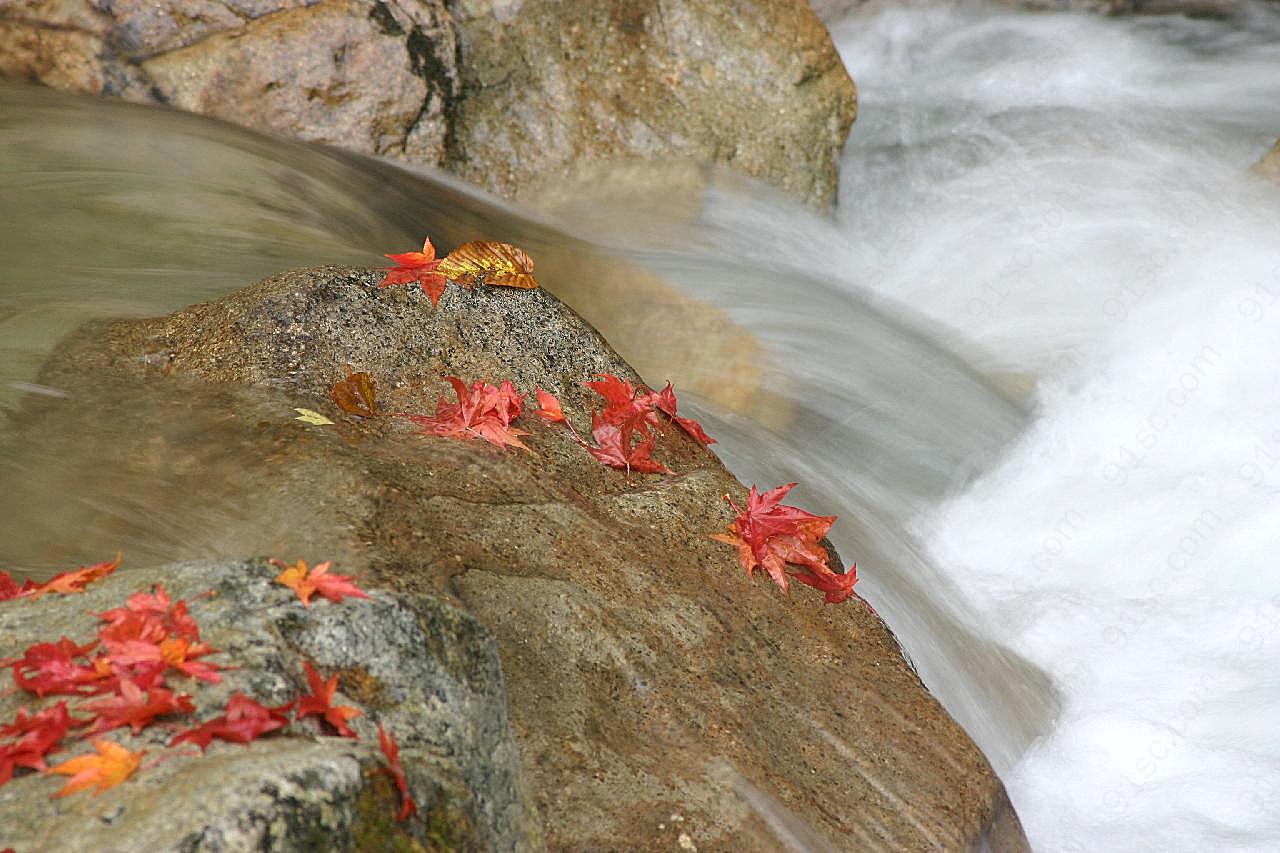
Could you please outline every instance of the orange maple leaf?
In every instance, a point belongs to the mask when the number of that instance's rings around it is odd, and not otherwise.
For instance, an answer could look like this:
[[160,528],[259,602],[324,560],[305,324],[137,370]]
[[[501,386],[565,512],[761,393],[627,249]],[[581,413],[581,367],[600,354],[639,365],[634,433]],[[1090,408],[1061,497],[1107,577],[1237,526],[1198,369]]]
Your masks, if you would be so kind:
[[371,598],[353,582],[353,577],[328,573],[332,561],[326,561],[308,570],[307,564],[301,559],[291,567],[279,560],[272,559],[272,564],[285,569],[274,580],[293,589],[305,606],[309,606],[310,597],[317,593],[335,603],[339,603],[346,597]]
[[444,275],[436,271],[441,262],[436,257],[435,249],[429,238],[425,238],[423,251],[384,255],[397,265],[387,268],[387,273],[379,287],[418,282],[435,307],[444,291],[447,282]]
[[47,593],[56,592],[64,594],[81,593],[91,583],[110,575],[121,564],[122,552],[118,552],[114,560],[106,561],[76,570],[59,573],[47,582],[25,589],[20,597],[36,599]]
[[71,776],[70,780],[53,796],[59,797],[92,787],[96,787],[95,795],[119,784],[131,775],[137,768],[146,751],[131,752],[113,741],[96,740],[92,743],[98,755],[86,755],[74,758],[49,768],[48,772]]

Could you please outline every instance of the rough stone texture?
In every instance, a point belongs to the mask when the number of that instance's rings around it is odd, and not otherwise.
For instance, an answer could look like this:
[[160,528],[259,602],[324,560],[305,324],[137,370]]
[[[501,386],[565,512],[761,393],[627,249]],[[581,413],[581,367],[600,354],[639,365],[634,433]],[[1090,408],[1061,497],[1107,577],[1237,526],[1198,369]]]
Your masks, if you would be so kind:
[[586,0],[567,6],[556,0],[530,0],[517,4],[495,0],[456,0],[450,4],[458,30],[461,91],[451,135],[450,170],[508,197],[528,190],[531,176],[549,180],[569,176],[582,164],[634,156],[650,159],[681,157],[726,164],[816,205],[834,201],[837,158],[856,112],[856,92],[824,28],[804,0],[784,0],[738,5],[709,0],[672,3],[655,0]]
[[361,153],[391,156],[435,166],[444,158],[446,126],[443,112],[456,87],[453,31],[442,0],[369,1],[365,0],[75,0],[22,0],[0,7],[0,75],[33,79],[58,88],[118,96],[130,101],[171,105],[297,139],[338,145]]
[[[304,608],[291,591],[270,581],[278,571],[264,561],[188,563],[117,574],[90,587],[85,594],[0,603],[0,658],[19,656],[27,646],[67,636],[83,644],[94,637],[100,622],[90,614],[121,605],[128,595],[160,582],[174,598],[187,598],[204,640],[222,652],[206,659],[231,666],[218,686],[170,677],[175,692],[191,692],[201,720],[218,715],[232,692],[241,691],[269,705],[282,705],[308,689],[300,661],[310,659],[321,673],[341,676],[337,704],[357,704],[367,713],[351,722],[362,740],[320,736],[312,720],[244,746],[215,741],[201,757],[189,745],[165,749],[173,730],[157,723],[135,737],[120,729],[105,736],[149,753],[143,768],[122,785],[96,796],[81,794],[51,800],[67,777],[20,776],[0,788],[0,845],[24,851],[188,851],[360,849],[423,849],[447,840],[454,850],[529,850],[541,844],[528,802],[518,786],[517,754],[509,733],[497,651],[483,627],[451,606],[425,596],[375,594],[375,600]],[[397,823],[398,795],[375,768],[383,766],[376,733],[379,721],[399,739],[403,766],[426,819]],[[59,696],[39,700],[11,693],[0,697],[0,719],[11,720],[18,705],[52,704]],[[86,748],[52,756],[57,762]]]
[[856,92],[824,28],[803,0],[768,0],[739,8],[713,0],[593,0],[589,2],[457,0],[330,0],[13,0],[0,4],[0,76],[37,80],[59,88],[171,105],[271,132],[446,169],[508,198],[571,175],[582,165],[633,159],[727,164],[813,205],[831,205],[836,189],[836,162],[856,112]]
[[[37,527],[42,512],[83,513],[86,527],[148,561],[142,542],[159,542],[167,553],[261,553],[336,559],[339,570],[361,568],[374,586],[449,599],[479,619],[498,643],[508,694],[510,723],[549,847],[560,850],[676,850],[683,836],[700,850],[776,850],[794,842],[809,849],[964,850],[987,838],[998,851],[1026,849],[1016,818],[986,760],[920,683],[880,619],[859,605],[824,607],[818,594],[800,587],[789,600],[767,584],[745,578],[730,549],[707,538],[731,519],[721,495],[744,492],[713,455],[676,430],[664,438],[658,454],[674,475],[628,475],[597,464],[558,427],[528,422],[530,454],[418,434],[401,418],[362,420],[338,413],[325,392],[349,364],[376,376],[385,411],[433,411],[444,373],[540,386],[558,393],[579,430],[587,429],[590,397],[579,383],[602,370],[635,377],[598,335],[545,291],[450,287],[435,312],[417,289],[377,289],[377,272],[324,268],[282,274],[221,300],[160,319],[94,325],[64,345],[39,380],[72,396],[29,400],[15,422],[24,449],[49,477],[0,495],[0,512],[18,528]],[[293,420],[292,406],[315,408],[339,423],[317,428]],[[61,501],[76,489],[128,496],[118,501]]]

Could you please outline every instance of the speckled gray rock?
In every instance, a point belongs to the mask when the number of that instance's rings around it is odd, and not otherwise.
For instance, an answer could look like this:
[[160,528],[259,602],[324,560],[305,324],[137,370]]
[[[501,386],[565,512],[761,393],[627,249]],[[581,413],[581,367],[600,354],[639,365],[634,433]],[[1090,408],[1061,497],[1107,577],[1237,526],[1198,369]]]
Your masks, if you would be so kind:
[[[355,704],[366,712],[351,723],[361,740],[322,736],[311,720],[243,746],[215,740],[202,757],[189,746],[165,749],[174,729],[157,723],[135,737],[119,729],[106,736],[162,760],[98,796],[82,794],[50,799],[66,778],[23,774],[0,789],[0,847],[45,851],[311,851],[319,849],[404,849],[448,839],[451,850],[527,850],[539,847],[539,836],[518,784],[517,754],[508,732],[501,676],[495,647],[482,627],[451,606],[425,596],[375,594],[372,601],[350,600],[341,607],[320,601],[305,609],[291,591],[271,581],[277,570],[264,561],[187,563],[119,573],[90,587],[86,594],[0,602],[0,659],[20,655],[27,646],[65,636],[87,643],[102,623],[90,614],[121,605],[128,595],[161,583],[174,598],[187,598],[204,640],[221,651],[207,660],[230,666],[217,686],[171,676],[170,686],[193,695],[199,720],[218,715],[232,692],[240,691],[268,705],[284,704],[307,689],[301,661],[310,660],[322,674],[341,677],[337,704]],[[404,767],[425,819],[397,822],[398,796],[376,768],[383,765],[376,732],[378,722],[398,738]],[[11,720],[18,705],[50,704],[58,697],[0,696],[0,719]],[[85,748],[50,756],[54,763]]]
[[[796,588],[790,598],[741,570],[730,548],[709,538],[733,517],[722,496],[746,492],[713,454],[678,430],[667,430],[657,453],[672,475],[628,474],[601,466],[560,427],[522,417],[529,453],[420,434],[402,417],[362,419],[339,412],[327,391],[351,367],[373,374],[384,412],[433,412],[446,375],[554,391],[579,431],[587,431],[594,395],[580,384],[600,372],[636,377],[595,331],[546,291],[449,287],[435,310],[416,287],[378,289],[379,272],[328,267],[282,273],[220,300],[163,317],[90,325],[60,347],[38,380],[68,396],[28,398],[12,421],[25,462],[42,477],[0,492],[0,512],[21,536],[36,536],[49,513],[82,530],[86,541],[119,545],[139,564],[209,553],[333,559],[339,572],[358,568],[376,588],[448,600],[476,618],[498,646],[520,768],[551,850],[777,850],[796,840],[810,849],[967,850],[988,838],[997,852],[1026,849],[1001,783],[977,748],[925,689],[879,616],[856,602],[824,608],[816,591]],[[294,420],[294,406],[318,410],[337,423],[316,427]]]

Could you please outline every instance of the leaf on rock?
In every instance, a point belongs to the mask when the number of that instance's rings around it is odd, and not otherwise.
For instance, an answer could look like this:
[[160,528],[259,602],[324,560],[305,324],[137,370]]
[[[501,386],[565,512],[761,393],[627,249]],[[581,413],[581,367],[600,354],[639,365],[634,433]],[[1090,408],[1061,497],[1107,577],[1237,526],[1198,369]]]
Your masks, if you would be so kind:
[[96,787],[95,795],[119,784],[131,775],[137,768],[146,751],[131,752],[118,744],[108,740],[97,740],[92,743],[98,755],[87,755],[75,758],[49,768],[49,772],[71,776],[66,785],[53,796],[60,797],[91,787]]
[[26,767],[40,771],[46,771],[45,756],[58,749],[57,744],[66,734],[68,729],[86,726],[88,721],[70,717],[65,700],[32,715],[23,707],[19,707],[14,722],[0,727],[0,741],[9,739],[10,743],[0,743],[0,787],[12,778],[15,767]]
[[442,262],[436,259],[435,249],[429,238],[425,238],[422,252],[413,252],[384,255],[394,262],[396,266],[387,268],[387,274],[378,286],[384,288],[392,285],[418,283],[435,308],[447,284],[445,275],[436,271]]
[[442,396],[438,401],[435,417],[399,413],[405,418],[420,426],[425,434],[466,439],[482,439],[500,447],[512,446],[529,450],[520,440],[520,436],[529,435],[527,431],[510,426],[511,422],[522,413],[523,395],[518,395],[509,379],[496,387],[484,381],[473,382],[469,389],[459,377],[445,376],[445,380],[454,387],[458,403],[449,403]]
[[295,420],[299,420],[312,425],[332,425],[335,423],[323,415],[311,409],[294,407],[294,411],[299,413]]
[[552,394],[540,388],[535,388],[535,394],[538,401],[539,408],[534,410],[535,415],[549,422],[563,422],[565,418],[560,401]]
[[584,444],[588,452],[598,460],[609,467],[643,473],[671,473],[669,469],[651,457],[655,442],[655,436],[644,431],[630,422],[619,425],[611,423],[600,413],[592,413],[592,433],[596,445]]
[[20,596],[35,599],[52,592],[65,594],[82,593],[88,585],[113,573],[121,563],[122,553],[118,553],[114,560],[106,561],[76,570],[59,573],[43,584],[32,585],[24,589]]
[[95,687],[111,674],[87,663],[77,663],[76,658],[84,658],[88,651],[99,645],[97,641],[79,647],[68,638],[64,636],[56,643],[37,643],[25,650],[22,658],[0,662],[0,666],[13,665],[13,678],[18,687],[42,697],[51,694],[78,695],[91,695],[100,691]]
[[707,435],[698,420],[682,417],[677,414],[677,402],[672,384],[668,382],[662,391],[651,395],[652,402],[655,407],[670,417],[681,429],[704,445],[716,443],[715,439]]
[[449,254],[438,264],[438,272],[467,288],[479,283],[525,289],[537,288],[538,284],[532,273],[534,266],[532,259],[522,250],[510,244],[485,241],[473,241],[465,244]]
[[370,599],[369,595],[355,584],[352,576],[329,574],[331,561],[326,561],[308,570],[307,564],[301,559],[293,566],[289,566],[281,561],[273,559],[271,563],[284,569],[274,580],[293,589],[305,606],[309,606],[310,598],[316,593],[335,603],[340,603],[347,597]]
[[272,708],[264,706],[242,693],[235,693],[228,699],[224,714],[177,735],[169,742],[171,747],[183,742],[191,742],[205,750],[214,738],[232,742],[247,744],[265,734],[287,726],[289,722],[288,711],[293,707],[294,703]]
[[24,589],[6,572],[0,569],[0,601],[10,600],[19,597]]
[[365,371],[355,372],[347,365],[347,378],[336,383],[331,388],[331,395],[335,403],[345,412],[367,418],[376,417],[376,387],[372,376]]
[[386,757],[388,766],[382,770],[391,776],[400,794],[402,806],[397,820],[402,821],[418,812],[418,807],[409,790],[405,773],[399,758],[399,746],[394,737],[386,733],[383,727],[380,723],[378,729],[380,748]]
[[118,695],[81,705],[77,710],[91,713],[94,717],[94,724],[89,734],[94,735],[128,725],[136,735],[157,717],[173,713],[193,713],[195,709],[189,695],[174,695],[170,690],[157,686],[145,691],[125,677],[120,681]]
[[297,701],[297,717],[317,715],[334,727],[339,735],[358,739],[358,735],[347,726],[347,721],[361,715],[362,711],[351,706],[331,706],[337,688],[338,676],[334,675],[326,681],[319,675],[309,662],[304,661],[304,667],[311,693],[300,697]]
[[791,576],[797,581],[815,588],[825,593],[824,601],[828,604],[841,602],[853,595],[853,586],[858,582],[857,567],[854,563],[844,574],[838,574],[826,569],[813,569],[805,566],[799,571],[792,571]]
[[712,539],[736,546],[739,561],[750,577],[757,567],[762,567],[782,590],[788,591],[788,581],[785,567],[787,563],[805,566],[816,576],[820,573],[833,574],[827,564],[827,552],[819,543],[836,520],[836,516],[818,516],[801,509],[780,504],[781,500],[797,484],[791,483],[760,494],[756,486],[751,485],[745,510],[739,508],[727,494],[726,499],[738,514],[725,533],[712,535]]

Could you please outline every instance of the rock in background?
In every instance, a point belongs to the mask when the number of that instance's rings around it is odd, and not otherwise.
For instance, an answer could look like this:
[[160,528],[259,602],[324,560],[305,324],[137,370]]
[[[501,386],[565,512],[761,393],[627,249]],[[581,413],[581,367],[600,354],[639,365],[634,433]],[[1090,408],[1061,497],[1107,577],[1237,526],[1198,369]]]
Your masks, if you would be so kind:
[[[0,497],[0,513],[18,530],[36,532],[49,513],[81,518],[87,540],[122,544],[135,565],[213,554],[260,554],[330,560],[378,590],[445,600],[473,616],[493,637],[501,658],[512,735],[548,847],[558,850],[774,850],[793,842],[811,849],[1026,849],[1018,821],[986,759],[921,684],[882,621],[856,601],[833,607],[804,587],[788,598],[766,582],[746,578],[729,547],[710,539],[733,515],[721,496],[746,492],[711,453],[677,430],[669,430],[656,453],[673,475],[631,475],[597,464],[558,427],[522,419],[531,453],[418,434],[399,418],[360,419],[340,413],[326,393],[350,364],[375,376],[384,411],[433,412],[445,374],[552,390],[583,432],[594,395],[579,384],[602,371],[637,378],[594,331],[546,291],[449,287],[435,311],[417,289],[379,289],[376,271],[320,268],[282,274],[220,300],[157,319],[91,325],[60,348],[38,381],[69,396],[30,398],[13,424],[29,469],[43,472],[38,481],[13,483]],[[293,407],[315,408],[338,423],[315,427],[295,420]]]
[[803,0],[770,0],[740,8],[712,0],[591,2],[460,0],[109,0],[20,0],[0,5],[0,75],[35,80],[57,88],[116,96],[143,103],[166,104],[274,133],[446,169],[492,191],[513,198],[589,164],[632,159],[726,164],[815,206],[831,205],[836,191],[836,161],[856,112],[856,92],[823,26]]

